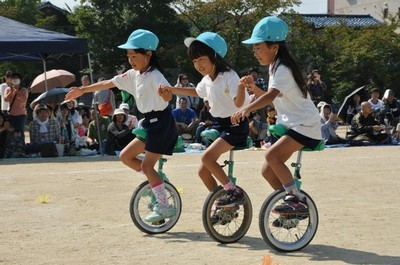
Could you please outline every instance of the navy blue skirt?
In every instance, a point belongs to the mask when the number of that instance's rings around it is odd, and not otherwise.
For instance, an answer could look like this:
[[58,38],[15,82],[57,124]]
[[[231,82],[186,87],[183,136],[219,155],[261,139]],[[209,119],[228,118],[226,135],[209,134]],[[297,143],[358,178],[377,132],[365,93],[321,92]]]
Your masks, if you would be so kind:
[[162,111],[154,111],[144,114],[144,119],[142,123],[142,127],[146,130],[147,136],[145,146],[145,150],[150,152],[159,154],[172,155],[178,136],[176,125],[170,109],[168,108]]
[[212,126],[212,128],[217,130],[221,133],[220,137],[230,144],[230,145],[239,147],[246,146],[247,146],[247,139],[249,132],[249,125],[248,120],[247,118],[240,122],[240,123],[233,125],[231,122],[230,117],[226,118],[216,118]]

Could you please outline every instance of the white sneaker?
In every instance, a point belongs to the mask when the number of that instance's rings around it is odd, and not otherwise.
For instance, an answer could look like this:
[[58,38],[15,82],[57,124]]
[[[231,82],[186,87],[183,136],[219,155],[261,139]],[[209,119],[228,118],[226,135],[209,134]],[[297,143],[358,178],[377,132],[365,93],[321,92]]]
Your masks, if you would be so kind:
[[154,207],[152,213],[149,215],[145,217],[145,221],[148,222],[158,222],[164,219],[169,218],[170,218],[176,215],[176,209],[171,205],[168,206],[170,207],[166,207],[157,203]]

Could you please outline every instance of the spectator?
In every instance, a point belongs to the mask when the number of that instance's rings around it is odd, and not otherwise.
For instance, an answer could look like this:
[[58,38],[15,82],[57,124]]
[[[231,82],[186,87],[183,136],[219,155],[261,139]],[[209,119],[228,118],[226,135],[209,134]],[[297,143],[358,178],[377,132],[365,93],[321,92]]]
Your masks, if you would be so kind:
[[54,119],[49,118],[50,115],[48,107],[42,103],[36,106],[34,111],[36,112],[36,119],[31,122],[29,127],[30,137],[30,144],[26,148],[26,153],[38,153],[42,151],[42,145],[49,143],[59,143],[61,134],[60,125],[58,121]]
[[345,123],[350,125],[353,118],[356,114],[360,112],[361,108],[361,96],[357,93],[353,95],[352,100],[348,106],[346,114],[346,118]]
[[319,70],[316,69],[312,71],[311,76],[311,78],[309,75],[309,79],[307,83],[308,88],[311,98],[315,105],[316,107],[320,101],[325,101],[325,92],[327,88],[326,84],[321,80],[321,76]]
[[9,103],[9,117],[10,123],[13,128],[18,130],[24,133],[27,113],[26,109],[26,105],[28,98],[28,90],[21,86],[21,82],[22,76],[18,73],[13,73],[11,77],[12,81],[11,86],[7,87],[4,94],[4,100]]
[[81,117],[82,117],[82,123],[80,127],[78,129],[78,134],[80,137],[84,137],[87,136],[87,133],[89,126],[91,120],[89,114],[84,113]]
[[329,145],[346,143],[347,141],[348,140],[342,138],[337,135],[336,130],[337,129],[339,125],[336,121],[337,115],[332,112],[332,108],[330,104],[326,104],[321,107],[320,115],[321,117],[321,129],[322,137],[326,144]]
[[400,103],[395,96],[394,91],[390,89],[387,89],[384,94],[383,98],[382,99],[383,105],[382,109],[383,109],[382,113],[384,117],[385,125],[389,125],[392,127],[396,128],[398,121],[399,123],[400,113]]
[[209,110],[210,110],[208,100],[204,100],[204,104],[203,108],[200,112],[199,124],[196,130],[196,135],[195,142],[197,143],[201,143],[207,146],[211,143],[208,142],[204,142],[201,136],[201,132],[202,132],[211,126],[212,126],[213,122],[213,118]]
[[17,130],[13,130],[11,133],[11,136],[9,141],[7,145],[6,144],[6,149],[4,155],[5,158],[17,158],[26,157],[26,153],[25,148],[26,150],[25,140],[21,131]]
[[383,108],[383,102],[380,98],[379,100],[379,89],[377,88],[373,88],[370,92],[370,99],[367,101],[370,103],[372,110],[372,114],[373,114],[375,119],[380,122],[383,122],[382,118]]
[[106,153],[110,155],[114,155],[116,151],[120,151],[132,141],[135,137],[131,130],[125,123],[127,116],[123,109],[115,109],[112,117],[112,121],[108,128],[108,135],[107,142]]
[[3,112],[0,112],[0,159],[4,157],[4,153],[6,149],[6,144],[8,143],[10,132],[10,126],[9,122]]
[[[110,121],[109,117],[105,116],[100,116],[99,113],[100,113],[98,109],[94,107],[92,107],[90,111],[91,111],[91,117],[92,121],[89,124],[88,132],[87,137],[87,144],[89,149],[93,150],[95,149],[103,154],[105,153],[105,150],[107,142],[107,134],[108,134],[107,130],[109,125],[110,125]],[[100,141],[102,149],[99,149],[100,145]]]
[[[110,105],[111,103],[112,111],[108,113],[100,113],[104,116],[111,116],[116,108],[115,99],[115,97],[113,92],[110,88],[109,90],[102,90],[94,92],[94,95],[92,104],[96,104],[101,110],[100,105],[104,104],[108,102],[109,102]],[[98,82],[105,80],[105,78],[104,77],[100,77],[98,80]]]
[[125,124],[131,129],[138,128],[138,120],[136,116],[130,114],[130,111],[129,104],[125,103],[121,103],[119,107],[119,109],[122,109],[126,115],[127,118],[126,119]]
[[198,124],[198,119],[196,114],[194,110],[187,108],[187,99],[185,98],[180,98],[179,103],[179,108],[173,110],[172,113],[176,123],[178,134],[182,136],[182,138],[188,140],[192,139],[195,134]]
[[251,68],[250,69],[249,74],[252,76],[255,82],[255,85],[259,88],[264,91],[267,91],[267,83],[266,83],[264,78],[257,77],[259,76],[259,71],[258,67],[253,67]]
[[[189,108],[195,111],[197,116],[198,115],[202,107],[200,105],[200,98],[197,96],[190,96],[178,94],[176,96],[176,101],[174,109],[176,109],[180,108],[180,99],[182,98],[186,98],[187,100],[187,108]],[[177,83],[174,87],[195,87],[195,85],[189,82],[188,78],[186,74],[179,74],[178,77]]]
[[[93,98],[94,97],[93,92],[89,92],[84,94],[78,98],[78,103],[79,103],[86,108],[90,108],[92,106]],[[91,84],[90,79],[88,75],[83,75],[81,78],[81,87],[83,87],[87,86]]]
[[[268,106],[265,106],[260,109],[251,112],[248,118],[249,120],[249,135],[252,139],[254,143],[255,147],[261,147],[261,143],[267,136],[267,114]],[[254,83],[252,83],[252,86],[247,88],[250,98],[250,102],[253,102],[267,91],[261,89],[260,87],[256,85],[256,80],[252,74],[251,76],[253,77]]]
[[77,124],[75,115],[76,111],[71,112],[71,111],[68,106],[69,103],[63,103],[60,107],[61,111],[61,115],[59,116],[59,120],[58,120],[60,124],[61,134],[63,141],[63,142],[69,146],[76,145],[76,140],[79,136],[78,135],[78,128],[80,127],[75,127],[75,124]]
[[3,82],[0,86],[1,107],[1,112],[8,116],[8,114],[9,102],[8,102],[4,100],[5,92],[6,88],[11,86],[12,85],[12,81],[11,76],[12,78],[12,73],[11,71],[7,71],[2,79],[2,83]]
[[380,125],[378,121],[374,117],[371,105],[369,102],[361,102],[361,111],[356,115],[354,117],[351,124],[351,130],[350,139],[357,141],[362,141],[366,144],[384,144],[389,142],[390,138],[388,134],[381,132],[385,129],[384,125]]

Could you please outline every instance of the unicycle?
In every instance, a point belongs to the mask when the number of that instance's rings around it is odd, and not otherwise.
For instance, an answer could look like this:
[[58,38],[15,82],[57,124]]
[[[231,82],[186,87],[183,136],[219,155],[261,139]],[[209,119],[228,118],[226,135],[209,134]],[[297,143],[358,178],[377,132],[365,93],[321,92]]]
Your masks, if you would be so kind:
[[[249,228],[252,220],[252,205],[249,197],[243,189],[244,199],[244,204],[242,205],[231,207],[215,207],[216,200],[226,193],[222,186],[219,186],[208,195],[203,205],[202,216],[203,225],[208,235],[217,242],[224,243],[233,243],[238,241],[245,235]],[[243,148],[235,148],[229,151],[229,159],[224,161],[224,163],[221,167],[228,165],[228,178],[236,185],[236,179],[233,175],[233,167],[234,163],[233,158],[234,150],[245,149]],[[207,130],[202,133],[202,137],[206,137],[210,140],[215,140],[219,135],[219,131],[212,129],[211,130]],[[249,141],[248,145],[253,145]]]
[[[152,212],[153,208],[156,204],[156,199],[151,189],[149,182],[145,181],[138,186],[134,191],[131,197],[129,207],[132,220],[136,227],[143,232],[150,234],[157,234],[164,233],[170,230],[179,220],[182,208],[182,203],[180,195],[174,185],[169,182],[163,170],[163,166],[167,159],[161,157],[158,162],[158,174],[164,182],[165,187],[169,204],[173,206],[176,210],[176,215],[170,218],[155,222],[150,223],[145,221],[144,218]],[[136,129],[132,131],[140,140],[145,141],[146,137],[146,133],[144,129]]]
[[[272,211],[276,206],[282,204],[286,193],[284,189],[274,191],[264,202],[260,210],[259,219],[259,228],[265,242],[272,248],[281,252],[291,252],[299,250],[305,247],[311,242],[315,235],[318,227],[318,210],[311,196],[301,189],[300,175],[302,152],[305,151],[319,151],[324,149],[324,141],[321,141],[319,145],[314,149],[304,148],[298,151],[297,161],[291,164],[294,169],[294,179],[300,191],[306,198],[307,213],[299,214],[279,214]],[[274,134],[277,129],[271,126],[270,127],[271,134],[278,138],[285,133]]]

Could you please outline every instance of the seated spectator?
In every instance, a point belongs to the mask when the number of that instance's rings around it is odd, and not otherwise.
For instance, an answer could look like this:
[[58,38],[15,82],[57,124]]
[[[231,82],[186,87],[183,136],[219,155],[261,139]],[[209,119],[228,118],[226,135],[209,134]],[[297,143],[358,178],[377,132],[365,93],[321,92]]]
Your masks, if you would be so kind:
[[357,141],[362,141],[366,144],[385,144],[390,142],[390,137],[387,133],[381,132],[385,130],[385,126],[380,124],[374,117],[372,108],[370,102],[361,102],[361,110],[353,119],[351,125],[350,139]]
[[26,147],[25,140],[21,131],[17,130],[13,130],[11,133],[11,136],[9,140],[4,153],[4,157],[7,158],[19,158],[26,157]]
[[26,153],[37,153],[41,152],[41,149],[44,144],[53,143],[59,143],[61,134],[60,125],[58,121],[54,119],[50,119],[50,114],[47,105],[41,103],[36,106],[35,110],[37,118],[31,122],[29,127],[30,137],[30,144],[26,146]]
[[78,132],[78,128],[80,127],[75,127],[74,120],[76,123],[76,116],[74,119],[75,111],[73,112],[72,113],[68,106],[69,103],[64,103],[60,105],[61,114],[58,120],[60,124],[61,134],[64,144],[67,144],[68,147],[72,146],[79,147],[74,145],[76,145],[76,141],[79,137]]
[[[201,102],[200,97],[196,96],[190,96],[177,94],[176,96],[176,100],[175,107],[172,109],[178,109],[180,105],[180,99],[182,98],[186,98],[187,102],[187,108],[189,108],[195,111],[196,115],[198,115],[201,109],[200,105]],[[195,87],[195,85],[189,82],[188,77],[186,74],[179,74],[178,77],[175,87]]]
[[80,127],[78,129],[78,133],[79,137],[83,137],[87,136],[87,133],[89,126],[91,120],[89,114],[84,113],[82,116],[82,123]]
[[[111,122],[108,116],[100,116],[100,113],[98,109],[94,107],[92,107],[90,111],[92,120],[89,124],[88,132],[87,137],[87,144],[89,149],[94,150],[100,151],[103,155],[105,151],[107,140],[107,133],[108,135],[107,129]],[[100,141],[101,143],[102,150],[99,149],[100,145]]]
[[196,114],[194,110],[187,108],[187,99],[182,97],[179,101],[179,108],[172,110],[172,114],[175,120],[178,132],[178,134],[182,136],[182,138],[187,140],[192,139],[195,134],[198,124],[198,119]]
[[353,118],[356,114],[360,112],[361,108],[361,96],[357,93],[353,95],[352,99],[349,104],[347,108],[345,124],[351,124],[351,122]]
[[122,109],[125,113],[127,118],[126,119],[125,124],[131,129],[138,128],[138,120],[136,116],[130,114],[130,110],[129,105],[128,103],[121,103],[119,107],[119,109]]
[[206,101],[205,99],[203,108],[200,112],[199,124],[196,130],[196,135],[195,142],[198,143],[205,144],[203,145],[207,146],[211,143],[205,142],[204,142],[201,136],[201,132],[202,132],[211,126],[212,126],[213,122],[213,118],[210,112],[209,111],[210,109],[209,104],[207,100]]
[[249,71],[249,76],[250,74],[253,78],[255,82],[255,85],[259,88],[264,91],[266,91],[268,90],[267,85],[264,78],[259,77],[259,71],[258,67],[251,67]]
[[7,144],[9,141],[10,135],[10,131],[11,129],[10,124],[3,112],[0,112],[0,159],[4,157],[5,152],[7,145]]
[[132,141],[135,137],[131,130],[125,123],[127,116],[122,109],[115,109],[114,113],[112,117],[112,121],[108,128],[108,135],[107,142],[106,153],[110,155],[115,155],[115,151],[120,151]]
[[[267,114],[268,106],[266,106],[251,113],[250,112],[249,119],[249,135],[252,139],[254,143],[255,147],[261,147],[262,142],[267,136]],[[253,86],[248,88],[248,90],[250,97],[250,101],[252,102],[262,95],[267,92],[258,87],[256,81]],[[254,77],[252,74],[253,79],[254,81]]]
[[321,117],[321,129],[322,137],[326,144],[329,145],[345,143],[347,142],[347,140],[338,136],[336,132],[336,128],[337,129],[339,125],[336,121],[337,115],[332,112],[332,107],[328,104],[326,104],[321,107],[320,115]]
[[368,101],[370,104],[372,109],[372,113],[375,119],[380,122],[383,122],[383,117],[381,116],[383,112],[383,102],[380,98],[379,100],[379,89],[377,88],[373,88],[370,92],[370,98]]
[[388,125],[394,128],[396,128],[400,118],[400,103],[395,97],[394,91],[389,89],[387,89],[384,94],[383,99],[382,97],[383,105],[383,113],[382,113],[384,117],[385,125]]

